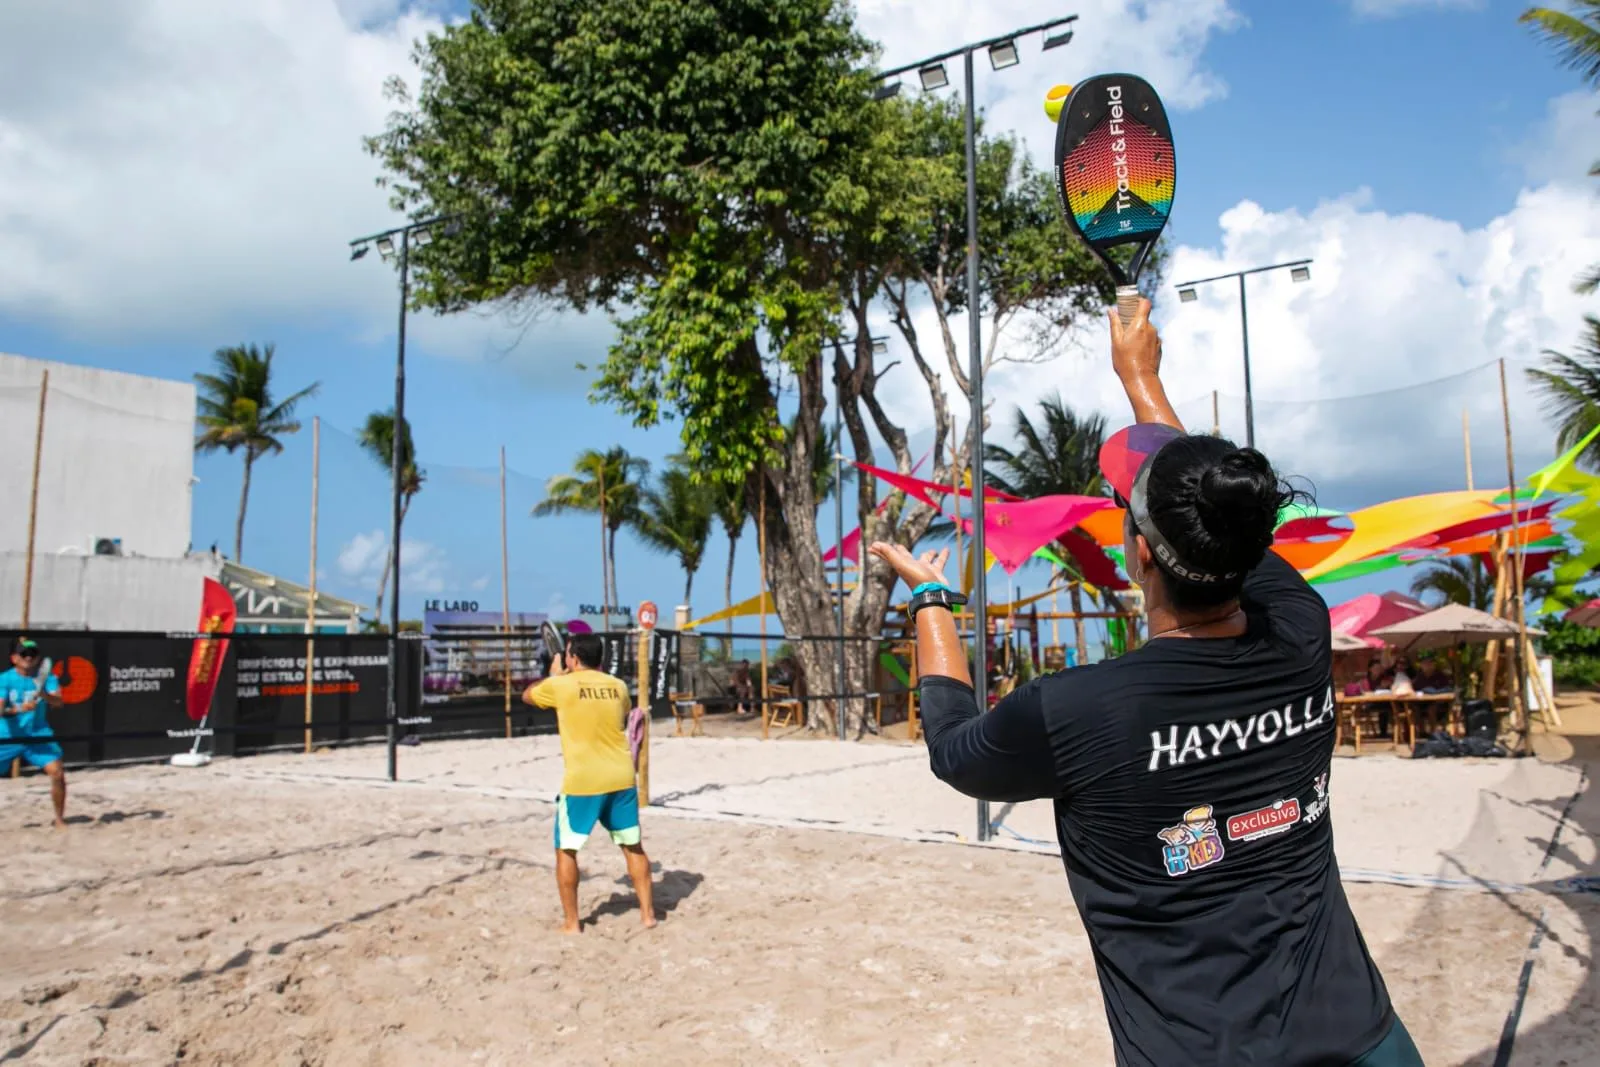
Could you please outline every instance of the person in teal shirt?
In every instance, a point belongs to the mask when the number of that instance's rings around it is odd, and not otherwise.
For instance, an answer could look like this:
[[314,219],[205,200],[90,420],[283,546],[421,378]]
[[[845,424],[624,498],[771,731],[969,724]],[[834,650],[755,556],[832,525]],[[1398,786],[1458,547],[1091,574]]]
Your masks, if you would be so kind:
[[62,706],[59,681],[53,674],[45,674],[40,685],[41,652],[37,643],[25,636],[19,636],[13,642],[10,656],[12,668],[0,674],[0,768],[8,767],[19,758],[40,769],[49,777],[56,828],[65,828],[66,781],[62,765],[63,749],[51,739],[54,735],[48,723],[46,708]]

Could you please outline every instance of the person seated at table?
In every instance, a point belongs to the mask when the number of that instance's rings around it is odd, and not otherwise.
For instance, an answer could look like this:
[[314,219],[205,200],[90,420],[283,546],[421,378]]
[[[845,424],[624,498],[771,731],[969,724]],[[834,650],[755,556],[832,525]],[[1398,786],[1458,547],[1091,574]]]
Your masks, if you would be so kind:
[[731,674],[729,687],[736,702],[736,715],[749,715],[754,690],[749,659],[743,659],[735,665]]
[[1414,681],[1414,670],[1408,657],[1400,655],[1392,668],[1389,689],[1397,695],[1409,695],[1416,692],[1416,687]]
[[1451,674],[1446,671],[1443,663],[1436,658],[1423,665],[1418,678],[1413,681],[1418,693],[1429,694],[1438,694],[1452,692],[1455,687]]

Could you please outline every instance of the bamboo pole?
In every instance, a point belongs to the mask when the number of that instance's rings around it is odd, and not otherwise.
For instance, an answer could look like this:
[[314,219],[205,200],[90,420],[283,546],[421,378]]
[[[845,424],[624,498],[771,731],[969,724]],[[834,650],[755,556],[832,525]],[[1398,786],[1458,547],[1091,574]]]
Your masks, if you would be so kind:
[[503,654],[505,732],[508,740],[513,736],[512,711],[512,700],[511,627],[509,604],[509,591],[506,452],[503,444],[500,448],[500,499],[502,578],[502,627],[505,635]]
[[[1492,551],[1495,562],[1495,584],[1491,606],[1491,614],[1498,618],[1503,616],[1506,609],[1508,571],[1504,564],[1506,553],[1504,533],[1495,533],[1492,539]],[[1492,702],[1496,699],[1499,677],[1499,662],[1502,641],[1490,642],[1485,652],[1483,691],[1482,696]]]
[[765,606],[766,588],[766,509],[765,504],[766,466],[764,458],[758,473],[758,552],[760,572],[757,603],[759,612],[761,695],[761,705],[763,740],[768,739],[769,733],[767,618]]
[[1059,590],[1053,590],[1051,596],[1051,614],[1050,618],[1051,630],[1051,643],[1053,647],[1060,647],[1060,643],[1058,627],[1059,609],[1059,603],[1058,598]]
[[1526,609],[1523,584],[1524,539],[1521,535],[1508,393],[1504,357],[1498,361],[1508,479],[1508,491],[1511,497],[1512,520],[1511,539],[1516,552],[1511,580],[1514,589],[1519,639],[1514,652],[1513,671],[1517,691],[1513,702],[1514,726],[1519,727],[1526,749],[1530,724],[1526,704],[1526,661],[1523,652],[1528,643],[1526,620]]
[[602,632],[609,632],[610,586],[611,565],[608,556],[607,533],[607,508],[604,463],[603,456],[597,469],[600,497],[602,580],[602,613],[603,621]]
[[1469,410],[1464,406],[1462,413],[1462,427],[1465,464],[1466,485],[1467,491],[1472,491],[1474,487],[1473,468],[1471,447]]
[[310,560],[309,592],[307,611],[307,635],[305,669],[304,749],[308,755],[313,748],[314,650],[316,628],[320,453],[320,416],[313,416],[313,463],[311,485]]
[[1087,661],[1087,637],[1083,610],[1081,582],[1075,581],[1071,587],[1071,606],[1074,617],[1074,625],[1077,659],[1077,666],[1084,666]]
[[1220,438],[1219,390],[1213,390],[1213,420],[1212,435]]
[[954,557],[958,573],[957,583],[963,586],[962,591],[965,592],[964,581],[959,573],[962,568],[962,541],[960,492],[961,470],[958,451],[953,437],[951,444],[951,471],[952,501],[954,512]]
[[639,805],[649,806],[649,747],[651,722],[650,711],[650,651],[649,647],[650,629],[640,629],[637,640],[636,668],[639,704],[644,710],[643,734],[636,774],[636,784]]
[[46,368],[42,373],[37,416],[35,443],[32,466],[25,570],[21,616],[21,626],[26,629],[31,623],[31,597],[35,555],[37,510],[48,386],[49,372]]

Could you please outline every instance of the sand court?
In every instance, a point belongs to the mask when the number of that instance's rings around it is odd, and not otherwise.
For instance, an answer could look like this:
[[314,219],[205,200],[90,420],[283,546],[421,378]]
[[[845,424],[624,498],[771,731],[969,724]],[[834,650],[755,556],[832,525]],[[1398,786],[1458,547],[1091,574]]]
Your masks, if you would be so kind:
[[[9,857],[0,891],[0,1056],[30,1063],[487,1064],[651,1062],[657,1064],[1110,1063],[1110,1043],[1089,951],[1056,857],[1049,805],[995,806],[1003,827],[992,846],[973,846],[974,805],[931,778],[921,745],[658,737],[652,747],[653,806],[645,812],[645,842],[655,862],[660,927],[640,931],[619,853],[599,842],[585,850],[579,912],[590,922],[580,939],[559,938],[549,835],[560,765],[553,738],[429,743],[400,751],[401,783],[384,783],[381,748],[220,761],[202,770],[144,767],[77,772],[69,813],[80,820],[64,835],[50,832],[42,781],[31,778],[0,793],[0,842]],[[1330,789],[1338,850],[1361,926],[1429,1064],[1491,1064],[1536,924],[1547,928],[1531,972],[1512,1064],[1600,1063],[1600,1004],[1591,963],[1600,899],[1560,880],[1594,875],[1600,805],[1574,765],[1522,761],[1412,761],[1370,757],[1336,760]]]

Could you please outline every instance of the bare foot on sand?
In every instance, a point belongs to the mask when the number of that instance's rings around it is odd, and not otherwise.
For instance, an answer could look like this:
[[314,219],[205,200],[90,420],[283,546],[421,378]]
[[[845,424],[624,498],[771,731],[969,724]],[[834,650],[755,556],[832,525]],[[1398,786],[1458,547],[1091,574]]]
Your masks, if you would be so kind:
[[658,924],[658,920],[653,916],[643,916],[641,921],[643,928],[648,929],[655,928]]
[[569,923],[563,922],[558,931],[564,935],[576,935],[581,933],[581,924],[576,922]]
[[68,828],[68,824],[63,818],[55,818],[53,825],[55,830],[64,830]]

